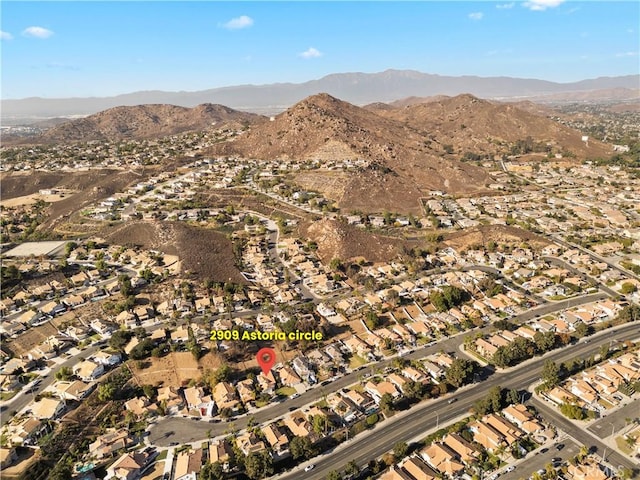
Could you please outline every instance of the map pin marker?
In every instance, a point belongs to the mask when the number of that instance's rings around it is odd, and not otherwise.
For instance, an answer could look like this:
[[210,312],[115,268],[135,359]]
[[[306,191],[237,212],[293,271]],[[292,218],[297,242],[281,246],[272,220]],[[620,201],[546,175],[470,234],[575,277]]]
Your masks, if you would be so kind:
[[256,357],[264,375],[267,376],[275,362],[276,358],[276,353],[273,349],[269,348],[261,348],[258,352]]

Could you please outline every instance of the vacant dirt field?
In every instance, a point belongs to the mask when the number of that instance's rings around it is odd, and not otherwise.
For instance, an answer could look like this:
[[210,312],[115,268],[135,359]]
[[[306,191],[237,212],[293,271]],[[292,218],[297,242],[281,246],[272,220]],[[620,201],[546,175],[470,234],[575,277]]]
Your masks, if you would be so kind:
[[192,379],[199,379],[206,370],[214,370],[218,368],[222,365],[222,361],[215,355],[210,353],[206,355],[197,362],[190,352],[173,352],[161,358],[151,358],[143,362],[150,365],[145,368],[139,369],[136,361],[129,363],[133,371],[135,377],[140,384],[146,384],[179,387],[185,385]]
[[180,258],[183,273],[188,273],[201,280],[208,279],[224,282],[246,283],[236,266],[232,250],[232,243],[226,236],[211,229],[194,226],[179,222],[147,222],[142,221],[127,223],[111,229],[104,229],[101,235],[110,243],[124,245],[135,245],[150,249],[155,249],[171,255],[176,255]]
[[495,225],[490,226],[482,226],[457,232],[447,235],[444,241],[445,244],[461,251],[476,246],[486,246],[488,242],[492,241],[498,244],[508,244],[514,246],[527,242],[533,249],[540,249],[550,243],[542,237],[530,232],[516,227]]
[[302,236],[312,239],[318,244],[318,256],[326,265],[334,258],[345,260],[362,257],[371,262],[387,262],[395,258],[402,253],[404,246],[409,246],[409,242],[396,238],[373,234],[353,226],[333,220],[324,219],[317,222],[302,224],[299,230]]

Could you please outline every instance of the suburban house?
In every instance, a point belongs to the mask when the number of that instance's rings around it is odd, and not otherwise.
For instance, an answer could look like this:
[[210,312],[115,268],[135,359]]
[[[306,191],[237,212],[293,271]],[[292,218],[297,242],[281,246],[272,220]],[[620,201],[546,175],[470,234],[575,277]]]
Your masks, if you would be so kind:
[[141,472],[146,465],[148,459],[147,455],[140,453],[125,453],[107,469],[107,473],[106,480],[133,480],[139,477]]
[[97,437],[95,441],[89,445],[89,452],[93,458],[99,460],[106,457],[110,457],[120,449],[126,449],[132,442],[126,429],[115,430]]
[[184,395],[189,412],[196,412],[203,417],[208,416],[208,417],[212,416],[216,405],[210,395],[206,395],[203,388],[193,386],[195,387],[188,388],[183,391]]
[[202,447],[194,450],[188,450],[178,453],[175,460],[175,465],[174,480],[195,480],[199,475],[202,468],[203,452]]
[[73,374],[85,382],[91,382],[99,377],[105,373],[104,365],[87,360],[86,360],[78,364],[73,367]]

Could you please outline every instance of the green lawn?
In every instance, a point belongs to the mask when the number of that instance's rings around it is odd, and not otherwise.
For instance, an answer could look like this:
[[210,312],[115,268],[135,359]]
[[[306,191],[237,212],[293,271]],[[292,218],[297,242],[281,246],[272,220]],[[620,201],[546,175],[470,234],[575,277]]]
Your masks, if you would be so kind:
[[18,392],[20,390],[14,390],[16,391],[6,392],[0,392],[0,401],[5,401],[9,400],[15,396]]
[[353,355],[350,359],[349,368],[354,369],[367,363],[367,361],[363,358],[357,355]]
[[293,387],[289,387],[285,386],[276,390],[276,393],[281,396],[287,397],[296,393],[296,391]]

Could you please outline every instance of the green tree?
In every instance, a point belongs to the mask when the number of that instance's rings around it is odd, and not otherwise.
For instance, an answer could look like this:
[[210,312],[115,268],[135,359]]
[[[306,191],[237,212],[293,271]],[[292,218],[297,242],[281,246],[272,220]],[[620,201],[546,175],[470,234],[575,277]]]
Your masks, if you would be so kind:
[[291,440],[289,444],[290,451],[294,459],[302,458],[307,459],[311,458],[317,454],[317,452],[313,445],[311,441],[308,437],[304,437],[294,436]]
[[393,450],[393,452],[396,460],[398,461],[406,456],[406,455],[408,451],[408,444],[405,442],[398,442],[394,445]]
[[620,292],[624,295],[633,293],[637,291],[637,286],[634,284],[629,282],[625,282],[621,285]]
[[536,345],[537,349],[541,352],[546,352],[550,350],[555,346],[556,340],[556,336],[554,332],[537,332],[534,336],[533,340]]
[[365,322],[367,326],[370,330],[374,330],[378,328],[381,324],[380,320],[378,316],[374,310],[370,308],[366,311],[365,316]]
[[71,379],[73,377],[73,373],[71,367],[65,366],[64,365],[57,373],[56,371],[55,378],[58,380],[67,381]]
[[326,478],[328,479],[326,480],[342,480],[342,477],[338,471],[334,470],[333,470],[331,471],[330,471]]
[[129,341],[133,335],[131,331],[125,330],[116,330],[109,339],[108,343],[110,347],[117,350],[122,351]]
[[421,399],[424,394],[424,386],[422,383],[410,380],[403,385],[403,393],[406,398],[410,400],[417,400]]
[[212,463],[208,462],[203,465],[200,474],[198,478],[201,480],[224,480],[224,475],[223,468],[219,462]]
[[130,277],[126,274],[122,274],[118,276],[118,282],[120,289],[120,293],[125,297],[133,295],[133,290]]
[[393,410],[393,398],[391,394],[387,393],[386,393],[384,394],[383,394],[380,400],[380,408],[381,408],[383,412],[387,413]]
[[550,360],[546,360],[543,366],[541,374],[541,378],[545,384],[548,388],[552,388],[559,384],[560,378],[560,370],[558,366],[554,361]]
[[478,366],[478,364],[474,361],[461,358],[455,358],[451,365],[447,370],[445,376],[448,383],[457,388],[468,383],[473,380],[473,376]]
[[272,459],[268,452],[263,450],[264,451],[250,453],[245,460],[245,472],[249,478],[255,480],[269,476],[274,472]]
[[489,391],[487,396],[488,402],[490,405],[492,412],[496,412],[500,411],[503,407],[503,392],[501,386],[493,386]]
[[98,399],[102,402],[106,402],[111,400],[115,398],[116,388],[112,383],[105,383],[98,386]]

